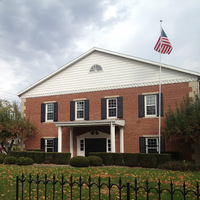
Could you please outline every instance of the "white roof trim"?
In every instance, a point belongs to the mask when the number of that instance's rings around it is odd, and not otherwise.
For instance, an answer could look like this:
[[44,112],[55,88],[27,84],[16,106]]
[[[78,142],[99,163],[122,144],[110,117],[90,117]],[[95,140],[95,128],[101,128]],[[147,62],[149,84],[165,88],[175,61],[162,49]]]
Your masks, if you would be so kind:
[[110,126],[112,124],[117,126],[121,126],[124,127],[125,125],[125,120],[86,120],[84,121],[73,121],[61,122],[57,122],[55,123],[57,127],[75,127],[92,126]]
[[[160,63],[144,59],[143,59],[136,57],[131,56],[124,54],[123,54],[116,52],[103,49],[94,47],[80,56],[76,58],[70,62],[52,73],[35,83],[30,86],[22,91],[18,93],[18,95],[19,97],[23,95],[25,93],[43,82],[44,82],[52,77],[57,74],[74,64],[82,59],[95,51],[96,51],[121,57],[137,61],[153,65],[160,66],[160,64]],[[164,64],[161,64],[162,67],[164,68],[173,70],[188,74],[193,75],[200,77],[200,73],[184,69],[168,65]]]

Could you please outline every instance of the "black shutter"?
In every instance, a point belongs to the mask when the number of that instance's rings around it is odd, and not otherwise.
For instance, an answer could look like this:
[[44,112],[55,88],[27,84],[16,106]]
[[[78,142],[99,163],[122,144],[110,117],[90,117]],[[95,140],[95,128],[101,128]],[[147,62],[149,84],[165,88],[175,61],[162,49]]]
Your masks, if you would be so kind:
[[145,109],[144,106],[145,106],[144,103],[144,95],[139,95],[138,98],[138,106],[139,118],[141,118],[145,116],[144,109]]
[[88,120],[89,120],[89,100],[85,100],[84,103],[85,101],[85,118],[83,119]]
[[41,138],[41,150],[44,151],[45,151],[45,139],[43,138]]
[[139,141],[140,153],[146,153],[146,148],[145,137],[139,137]]
[[45,122],[45,104],[43,102],[41,105],[41,122]]
[[54,152],[58,152],[58,138],[54,138]]
[[70,121],[74,121],[75,119],[75,103],[76,102],[72,101],[70,103]]
[[[161,93],[161,115],[163,118],[163,93]],[[159,116],[159,94],[155,95],[157,96],[157,116]]]
[[101,119],[106,119],[107,118],[106,115],[106,100],[107,99],[103,98],[101,100]]
[[118,118],[123,118],[123,97],[118,97],[117,100],[117,113],[118,117],[117,115]]
[[165,140],[162,136],[161,138],[161,153],[164,153],[165,151]]
[[55,102],[54,105],[54,121],[57,122],[58,120],[58,102]]

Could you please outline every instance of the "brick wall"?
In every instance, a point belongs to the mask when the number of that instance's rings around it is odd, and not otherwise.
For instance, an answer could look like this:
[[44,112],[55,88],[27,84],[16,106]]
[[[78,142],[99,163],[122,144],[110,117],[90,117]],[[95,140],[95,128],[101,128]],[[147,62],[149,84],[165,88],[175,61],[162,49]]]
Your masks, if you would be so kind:
[[[32,122],[39,128],[39,134],[27,140],[25,143],[26,148],[34,148],[40,149],[40,138],[45,137],[57,137],[58,133],[58,130],[54,123],[40,123],[41,113],[41,103],[49,101],[54,101],[58,102],[58,121],[70,121],[70,101],[75,99],[84,98],[89,99],[90,103],[89,112],[90,120],[101,120],[101,98],[104,98],[106,96],[111,96],[118,95],[123,97],[123,119],[125,120],[124,137],[124,148],[125,152],[139,152],[139,137],[145,135],[154,135],[158,134],[158,118],[138,118],[138,95],[145,93],[158,92],[159,90],[158,86],[149,86],[145,87],[139,87],[123,89],[109,90],[103,91],[82,93],[63,95],[44,97],[32,98],[28,98],[24,101],[24,105],[26,117],[29,117]],[[180,102],[185,95],[192,91],[192,88],[190,87],[188,82],[184,83],[170,84],[162,85],[163,100],[164,108],[165,113],[170,105],[173,110],[176,102]],[[63,128],[63,152],[69,152],[69,132],[68,128]],[[76,141],[76,137],[80,134],[85,133],[86,129],[76,128],[76,131],[74,133],[74,150],[76,151],[77,146]],[[120,130],[116,129],[116,151],[119,152],[119,131]],[[166,146],[168,150],[175,150],[176,145],[172,143],[167,143]],[[186,151],[190,153],[191,149],[189,147]],[[108,127],[105,131],[109,131]],[[182,150],[183,155],[185,150]]]

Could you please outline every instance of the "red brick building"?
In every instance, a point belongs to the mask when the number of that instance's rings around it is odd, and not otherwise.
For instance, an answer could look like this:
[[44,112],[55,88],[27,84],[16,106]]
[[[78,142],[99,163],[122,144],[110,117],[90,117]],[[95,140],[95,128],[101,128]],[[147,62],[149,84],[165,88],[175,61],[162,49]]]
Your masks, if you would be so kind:
[[[159,63],[154,62],[101,49],[94,48],[87,52],[43,79],[22,91],[18,94],[22,100],[22,110],[27,117],[38,127],[39,133],[25,142],[25,149],[43,149],[46,151],[71,152],[72,156],[79,155],[87,156],[89,152],[99,151],[108,152],[158,152],[159,106]],[[161,123],[169,106],[173,109],[176,102],[180,102],[184,96],[188,95],[192,97],[196,94],[199,94],[199,80],[200,74],[198,73],[162,64],[162,71],[161,76],[162,84],[161,107]],[[181,143],[175,144],[165,141],[161,136],[161,151],[179,151],[184,158],[191,159],[196,159],[195,156],[200,152],[197,144],[190,144],[182,146]]]

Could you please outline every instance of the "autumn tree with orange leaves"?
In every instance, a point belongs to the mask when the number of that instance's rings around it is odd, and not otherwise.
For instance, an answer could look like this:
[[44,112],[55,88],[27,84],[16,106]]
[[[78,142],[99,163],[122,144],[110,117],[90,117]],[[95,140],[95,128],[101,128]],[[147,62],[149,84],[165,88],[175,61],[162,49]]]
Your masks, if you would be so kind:
[[[11,103],[5,100],[0,100],[0,143],[6,153],[9,154],[13,146],[15,139],[20,139],[25,140],[31,136],[35,134],[36,134],[37,130],[36,126],[30,122],[30,120],[23,117],[20,111],[20,109],[16,102],[12,103]],[[5,145],[8,144],[10,145]]]

